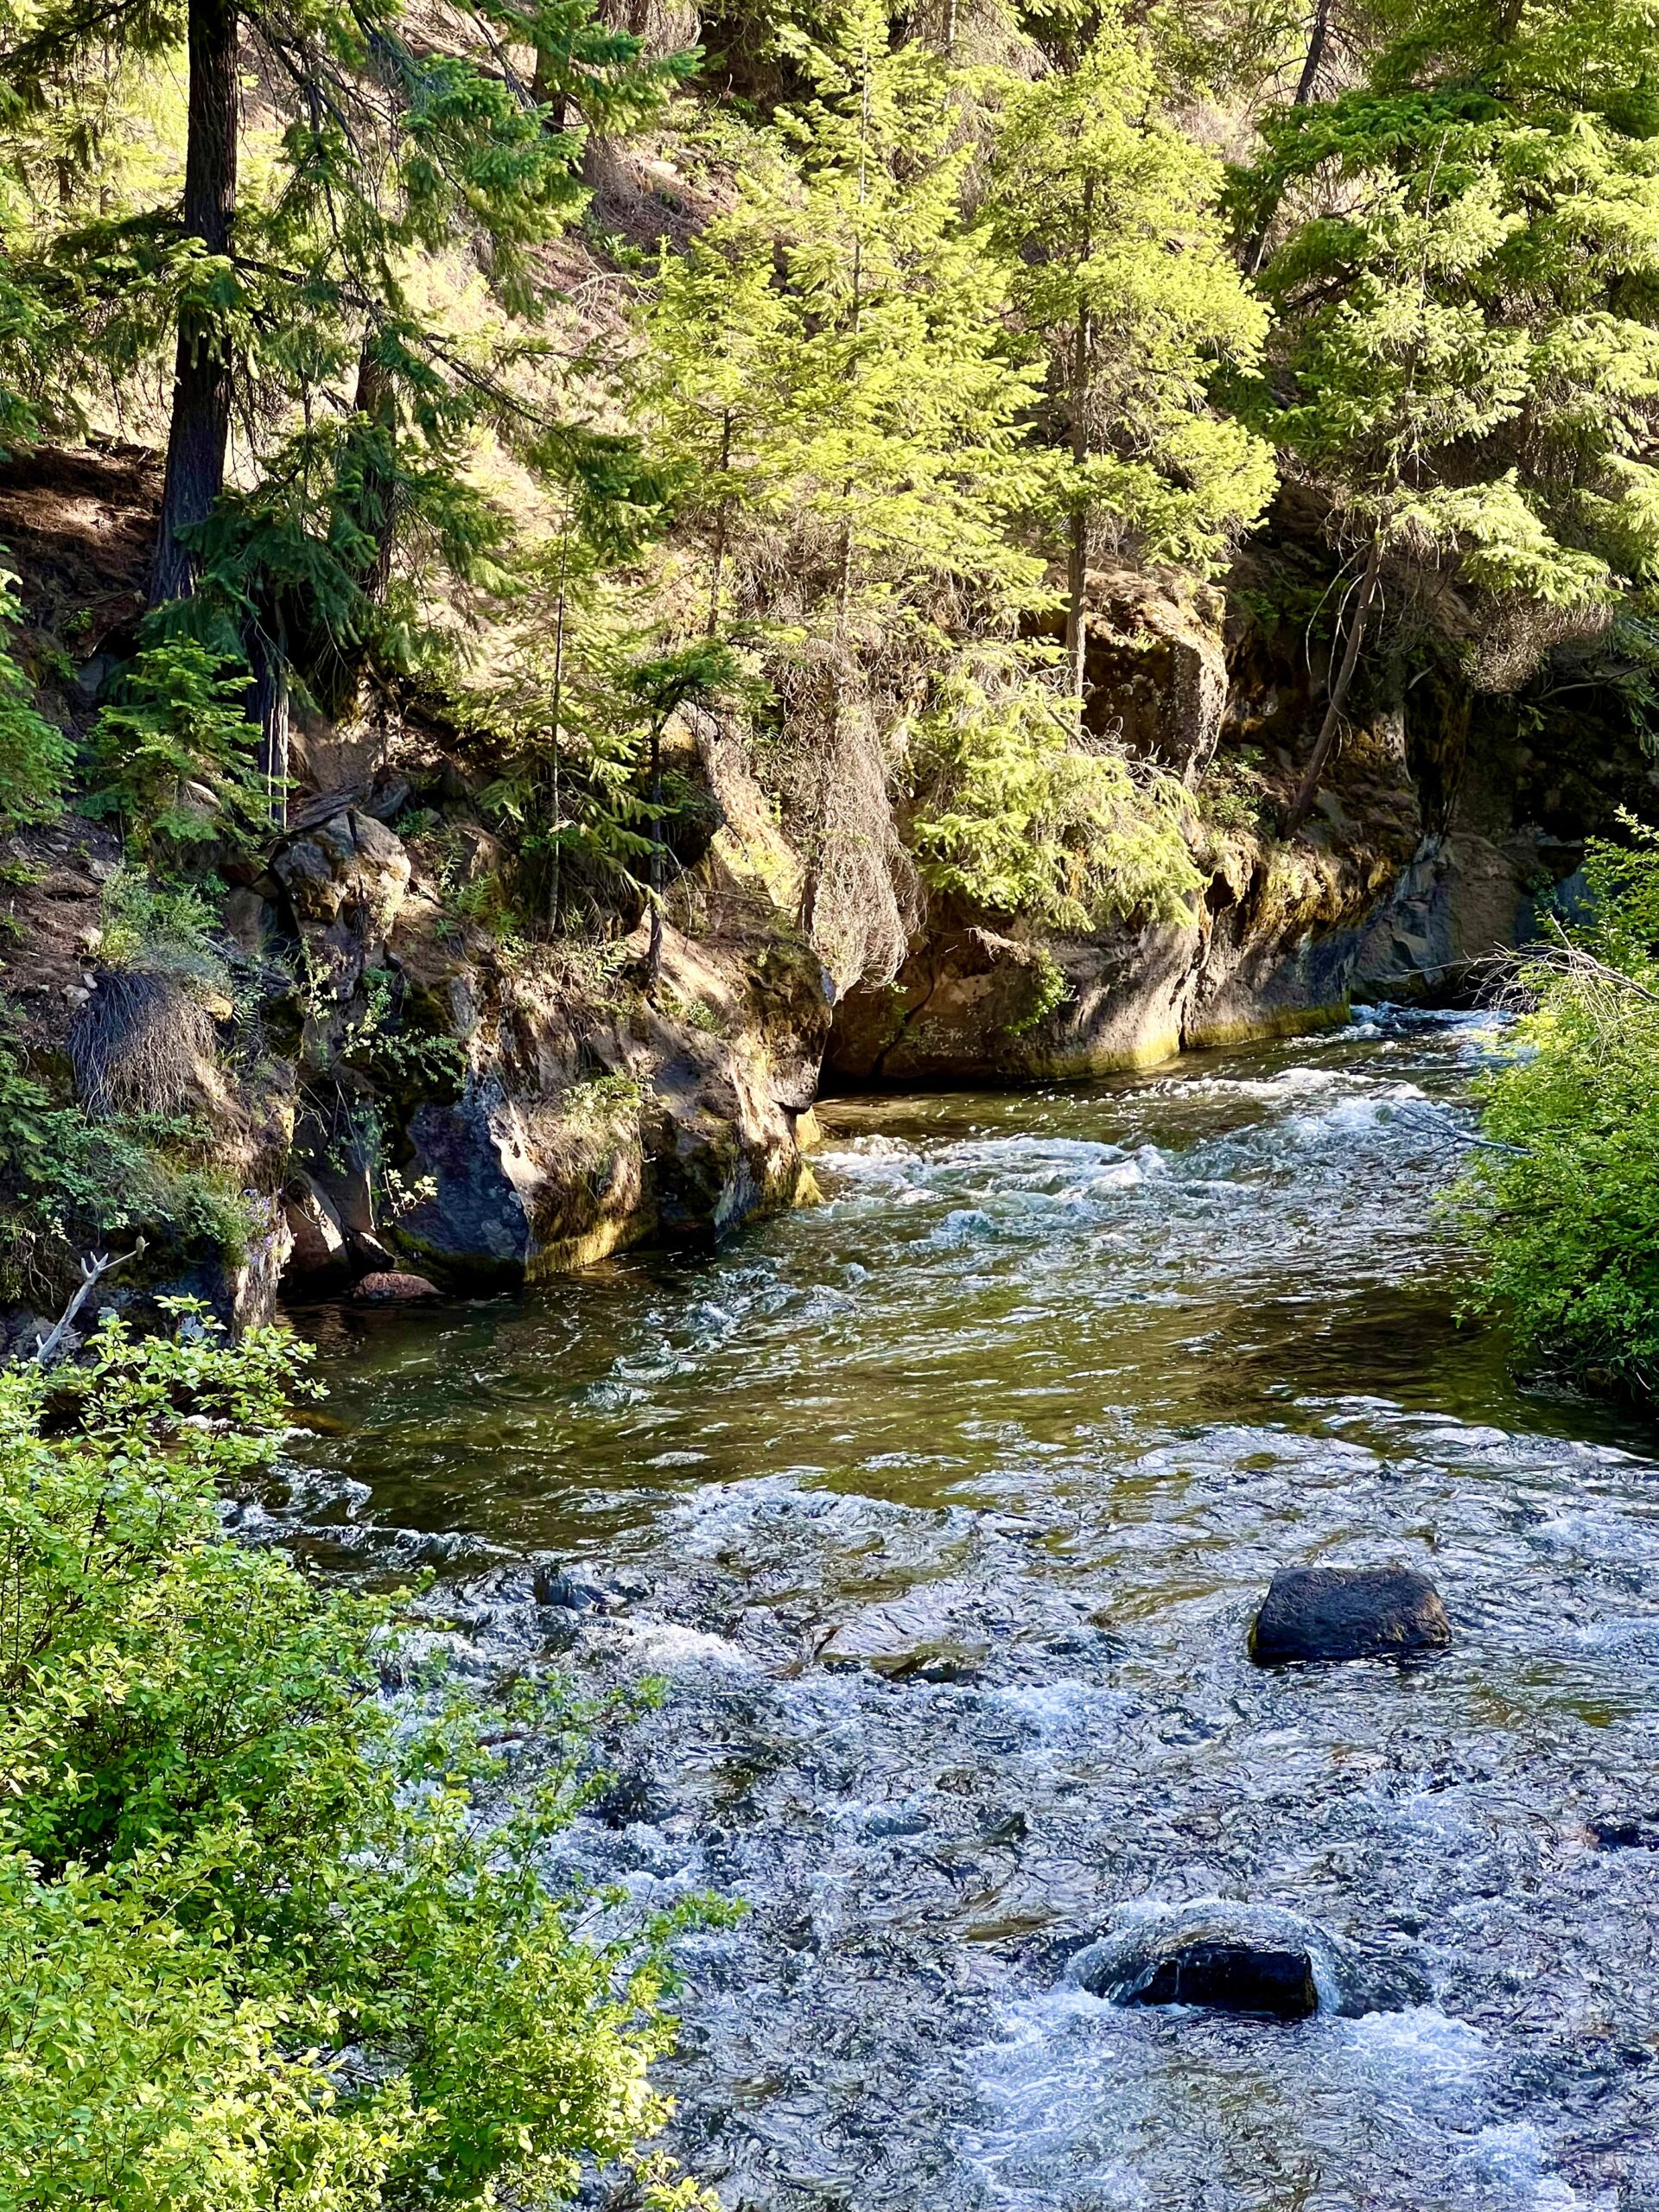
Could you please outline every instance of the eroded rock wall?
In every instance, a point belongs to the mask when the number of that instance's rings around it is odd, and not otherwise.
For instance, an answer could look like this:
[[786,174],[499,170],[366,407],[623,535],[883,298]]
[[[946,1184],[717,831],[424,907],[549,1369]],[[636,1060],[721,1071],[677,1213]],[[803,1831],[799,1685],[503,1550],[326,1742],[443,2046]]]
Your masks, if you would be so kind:
[[[1597,776],[1578,779],[1576,813],[1541,781],[1492,702],[1471,734],[1470,695],[1408,682],[1384,660],[1370,674],[1312,816],[1293,841],[1277,835],[1319,712],[1324,666],[1304,633],[1254,618],[1247,578],[1229,596],[1111,570],[1092,577],[1085,725],[1182,776],[1194,793],[1193,842],[1205,885],[1187,924],[1119,923],[1089,934],[1060,935],[954,902],[936,902],[893,985],[851,991],[836,1007],[826,1069],[841,1084],[1010,1081],[1087,1076],[1154,1064],[1177,1052],[1338,1021],[1356,994],[1407,995],[1455,990],[1492,951],[1526,936],[1539,899],[1578,863]],[[1285,559],[1314,561],[1304,544]]]

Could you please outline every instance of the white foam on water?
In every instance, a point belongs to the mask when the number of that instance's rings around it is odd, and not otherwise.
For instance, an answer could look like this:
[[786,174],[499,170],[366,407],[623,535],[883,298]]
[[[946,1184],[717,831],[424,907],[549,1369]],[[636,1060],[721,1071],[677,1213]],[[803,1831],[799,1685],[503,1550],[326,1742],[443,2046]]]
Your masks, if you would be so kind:
[[1517,2209],[1524,2207],[1530,2212],[1581,2212],[1587,2202],[1553,2171],[1537,2128],[1530,2123],[1513,2122],[1489,2126],[1480,2131],[1473,2145],[1474,2164],[1482,2178],[1497,2183],[1516,2191],[1513,2201]]
[[1390,2071],[1397,2069],[1452,2080],[1463,2080],[1484,2066],[1489,2055],[1488,2039],[1478,2027],[1427,2004],[1392,2011],[1374,2012],[1335,2024],[1364,2063]]
[[929,1243],[943,1248],[952,1248],[977,1241],[995,1233],[995,1226],[989,1214],[980,1209],[957,1209],[950,1211],[941,1224],[931,1232]]
[[612,1633],[648,1671],[681,1675],[715,1670],[721,1673],[755,1675],[762,1671],[757,1657],[728,1638],[668,1621],[646,1617],[620,1621],[614,1624]]

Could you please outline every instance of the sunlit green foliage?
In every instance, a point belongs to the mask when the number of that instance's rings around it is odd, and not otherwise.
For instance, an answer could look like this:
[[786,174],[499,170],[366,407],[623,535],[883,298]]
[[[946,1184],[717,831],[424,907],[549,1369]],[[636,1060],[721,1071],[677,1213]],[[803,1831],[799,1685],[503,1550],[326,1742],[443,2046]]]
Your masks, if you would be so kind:
[[1033,378],[1015,364],[1002,327],[1009,303],[1009,273],[982,226],[963,214],[964,178],[973,149],[964,137],[961,86],[919,45],[890,50],[868,9],[851,12],[832,51],[817,54],[815,97],[785,118],[742,179],[740,207],[710,224],[681,256],[664,257],[649,295],[644,329],[652,353],[644,399],[657,445],[682,476],[678,512],[706,547],[709,620],[769,619],[784,632],[855,636],[874,623],[884,636],[916,620],[944,629],[947,608],[976,601],[992,615],[1034,596],[1040,570],[1012,537],[1008,519],[1033,493],[1033,460],[1020,420],[1034,399]]
[[176,1338],[136,1344],[107,1324],[90,1366],[47,1378],[30,1368],[0,1371],[0,2199],[17,2210],[378,2212],[380,2207],[562,2202],[585,2158],[625,2157],[662,2117],[645,2067],[664,2040],[662,1923],[636,1942],[586,1943],[538,1866],[546,1840],[581,1800],[572,1765],[579,1716],[549,1683],[520,1700],[561,1756],[489,1817],[505,1760],[482,1747],[501,1719],[435,1688],[402,1719],[378,1692],[392,1631],[387,1604],[319,1592],[282,1554],[230,1543],[220,1531],[216,1492],[268,1464],[298,1363],[291,1338],[266,1333],[233,1350],[191,1319]]
[[912,773],[925,796],[912,818],[912,834],[925,880],[1003,916],[1026,915],[1051,926],[1080,932],[1135,913],[1162,918],[1186,918],[1202,884],[1183,830],[1191,801],[1177,779],[1154,768],[1135,772],[1116,749],[1083,750],[1046,696],[1025,683],[1000,696],[965,672],[953,680],[914,731]]
[[1484,1138],[1458,1195],[1458,1211],[1484,1262],[1474,1310],[1509,1316],[1525,1365],[1650,1397],[1659,1392],[1659,834],[1630,823],[1629,845],[1592,844],[1586,861],[1590,914],[1563,930],[1558,945],[1522,968],[1520,981],[1534,1005],[1516,1029],[1514,1053],[1484,1085]]
[[1053,517],[1082,516],[1090,549],[1208,569],[1262,507],[1274,483],[1271,453],[1255,435],[1207,404],[1208,378],[1218,365],[1252,366],[1266,331],[1266,316],[1228,255],[1217,206],[1223,180],[1220,162],[1160,115],[1151,41],[1109,16],[1071,68],[1006,90],[992,149],[987,209],[990,237],[1007,260],[1012,301],[1023,327],[1041,346],[1058,435],[1045,474]]
[[157,846],[188,854],[192,847],[234,845],[251,838],[269,817],[266,797],[255,778],[249,756],[245,697],[250,679],[246,667],[183,636],[143,649],[123,677],[117,698],[101,712],[92,735],[97,781],[87,810],[113,817],[141,855]]
[[71,765],[71,749],[61,732],[39,712],[34,702],[35,686],[8,648],[8,633],[22,613],[11,588],[16,579],[0,569],[0,827],[50,814],[65,785]]
[[1275,402],[1261,418],[1300,470],[1334,496],[1340,524],[1421,560],[1445,562],[1484,594],[1562,609],[1597,610],[1659,575],[1659,482],[1651,457],[1651,420],[1659,393],[1659,140],[1633,136],[1557,80],[1560,35],[1589,22],[1573,9],[1532,9],[1487,23],[1480,11],[1421,12],[1376,65],[1379,85],[1270,120],[1253,189],[1279,211],[1280,240],[1262,276],[1274,315]]

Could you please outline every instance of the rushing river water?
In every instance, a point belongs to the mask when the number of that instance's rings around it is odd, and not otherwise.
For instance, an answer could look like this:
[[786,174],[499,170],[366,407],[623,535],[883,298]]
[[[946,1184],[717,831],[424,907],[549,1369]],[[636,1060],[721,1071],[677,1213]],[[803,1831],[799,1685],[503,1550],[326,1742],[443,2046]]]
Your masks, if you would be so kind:
[[[1584,1408],[1516,1393],[1489,1337],[1453,1325],[1457,1271],[1433,1208],[1469,1143],[1468,1077],[1491,1041],[1475,1018],[1380,1013],[1331,1038],[1246,1049],[1084,1089],[836,1103],[817,1170],[826,1200],[696,1258],[634,1257],[518,1300],[313,1318],[332,1392],[329,1426],[300,1441],[293,1504],[320,1556],[381,1573],[433,1560],[481,1658],[565,1644],[578,1681],[666,1676],[668,1700],[622,1748],[623,1783],[564,1840],[568,1862],[654,1902],[709,1886],[750,1900],[740,1926],[690,1940],[674,2146],[736,2212],[1480,2212],[1659,2208],[1659,1848],[1597,1848],[1586,1824],[1610,1814],[1659,1840],[1659,1461]],[[1354,1971],[1346,2005],[1294,2026],[1178,2009],[1116,2009],[1067,1981],[1067,1956],[1127,1910],[1211,1898],[1286,1909],[1340,1946]],[[1446,1599],[1456,1643],[1432,1664],[1260,1671],[1244,1649],[1251,1611],[1280,1565],[1401,1561],[1425,1567]],[[588,1611],[540,1603],[529,1555],[587,1569],[605,1592]]]

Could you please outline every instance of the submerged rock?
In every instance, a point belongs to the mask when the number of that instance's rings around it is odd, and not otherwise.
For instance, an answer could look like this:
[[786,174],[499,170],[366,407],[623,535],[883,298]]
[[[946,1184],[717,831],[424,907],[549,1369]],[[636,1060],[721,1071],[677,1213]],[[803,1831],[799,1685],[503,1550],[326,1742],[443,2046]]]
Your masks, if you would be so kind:
[[438,1287],[429,1279],[417,1274],[395,1271],[373,1273],[365,1276],[354,1286],[352,1295],[359,1300],[378,1302],[410,1302],[441,1296]]
[[1139,1904],[1122,1909],[1107,1934],[1072,1956],[1068,1978],[1091,1993],[1119,2005],[1190,2005],[1287,2022],[1310,2018],[1321,2009],[1344,2010],[1336,1945],[1294,1914],[1275,1908],[1251,1907],[1224,1900],[1204,1900],[1187,1905]]
[[1404,1656],[1445,1646],[1451,1641],[1451,1627],[1437,1591],[1421,1572],[1400,1567],[1289,1568],[1275,1575],[1250,1631],[1250,1653],[1258,1664],[1332,1662],[1367,1656]]
[[543,1606],[578,1612],[609,1609],[619,1601],[613,1586],[590,1570],[578,1565],[555,1568],[548,1562],[538,1562],[535,1572],[534,1593],[537,1603]]
[[1611,1813],[1592,1817],[1586,1824],[1589,1836],[1599,1850],[1636,1849],[1659,1851],[1659,1815],[1643,1815],[1629,1813]]

